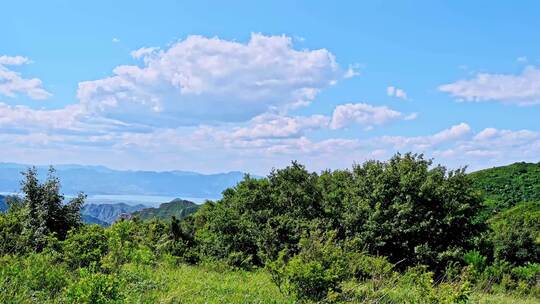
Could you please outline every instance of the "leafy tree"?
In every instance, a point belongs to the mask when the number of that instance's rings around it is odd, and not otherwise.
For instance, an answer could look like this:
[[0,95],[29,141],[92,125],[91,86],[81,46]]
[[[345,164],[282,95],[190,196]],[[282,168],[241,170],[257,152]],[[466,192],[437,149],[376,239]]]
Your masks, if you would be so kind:
[[308,172],[305,167],[294,161],[291,166],[278,170],[273,170],[266,179],[255,179],[248,176],[235,187],[225,190],[223,194],[223,199],[215,203],[206,204],[195,216],[195,222],[198,228],[196,234],[197,239],[201,245],[203,255],[219,258],[226,258],[231,265],[247,267],[254,265],[262,265],[264,261],[276,259],[280,251],[286,248],[292,253],[299,251],[297,245],[303,233],[312,229],[319,219],[323,219],[324,210],[321,204],[321,197],[317,182],[318,178],[317,174]]
[[411,265],[420,264],[429,265],[433,269],[441,271],[449,260],[461,258],[463,249],[470,248],[472,237],[478,233],[482,226],[475,223],[474,219],[481,205],[481,201],[475,192],[465,174],[465,169],[449,171],[443,166],[432,167],[432,162],[423,158],[423,155],[409,154],[402,155],[397,154],[387,162],[369,161],[353,168],[352,198],[345,201],[344,215],[346,234],[349,239],[355,239],[362,249],[366,249],[369,253],[386,256],[392,263],[398,263],[401,268]]
[[24,179],[21,184],[21,189],[24,195],[21,204],[27,213],[24,224],[24,233],[28,235],[29,241],[32,247],[38,251],[43,249],[46,236],[53,235],[57,237],[61,240],[65,239],[69,230],[82,225],[80,211],[86,197],[82,193],[66,204],[63,203],[64,197],[60,192],[60,181],[55,175],[55,169],[50,167],[47,178],[44,183],[39,183],[37,170],[34,166],[23,173]]

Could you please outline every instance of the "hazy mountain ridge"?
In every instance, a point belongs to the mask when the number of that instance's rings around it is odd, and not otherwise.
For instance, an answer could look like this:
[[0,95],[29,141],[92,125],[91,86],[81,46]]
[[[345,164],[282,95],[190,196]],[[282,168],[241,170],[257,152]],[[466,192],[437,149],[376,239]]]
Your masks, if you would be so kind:
[[109,225],[113,223],[120,215],[125,214],[130,214],[136,211],[143,209],[148,206],[140,204],[134,206],[123,203],[115,203],[113,204],[87,204],[81,209],[81,214],[85,223],[94,223],[102,225],[106,223]]
[[[166,171],[162,172],[148,171],[123,171],[110,169],[102,166],[59,165],[54,166],[57,171],[57,176],[62,180],[62,191],[67,194],[74,194],[81,191],[87,194],[140,195],[162,195],[180,197],[216,198],[221,196],[221,192],[225,189],[233,186],[243,178],[244,173],[236,171],[226,173],[210,174],[203,174],[187,171]],[[29,165],[10,163],[0,163],[0,192],[17,192],[20,186],[21,172],[31,166]],[[40,176],[45,176],[48,166],[37,166]]]
[[169,219],[173,216],[179,219],[184,218],[194,213],[199,209],[201,205],[198,205],[190,201],[181,199],[176,199],[170,202],[161,204],[158,208],[148,208],[142,209],[131,214],[139,219],[144,220],[155,218],[164,219]]
[[106,222],[92,216],[85,214],[81,214],[81,218],[83,223],[88,224],[95,224],[106,227],[111,225],[109,224],[111,223]]

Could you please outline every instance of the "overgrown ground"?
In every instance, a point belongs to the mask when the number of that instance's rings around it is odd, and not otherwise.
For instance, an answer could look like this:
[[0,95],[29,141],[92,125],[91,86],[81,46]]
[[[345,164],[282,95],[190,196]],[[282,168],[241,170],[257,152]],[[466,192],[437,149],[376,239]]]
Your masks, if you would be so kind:
[[[3,291],[0,295],[0,303],[176,303],[296,303],[294,297],[281,293],[272,281],[269,273],[264,270],[247,271],[243,270],[233,270],[222,264],[211,264],[194,266],[176,263],[172,260],[166,260],[154,266],[130,263],[124,265],[114,274],[106,274],[83,270],[74,273],[61,264],[53,265],[49,255],[32,255],[25,259],[18,258],[8,261],[5,257],[0,265],[1,282],[0,287]],[[385,286],[387,292],[383,291],[375,297],[363,299],[362,303],[445,303],[432,301],[428,290],[422,289],[419,285],[398,283],[394,286]],[[468,303],[516,303],[521,304],[538,303],[537,299],[516,294],[501,293],[489,294],[471,290]],[[373,288],[374,281],[356,285],[355,288]]]

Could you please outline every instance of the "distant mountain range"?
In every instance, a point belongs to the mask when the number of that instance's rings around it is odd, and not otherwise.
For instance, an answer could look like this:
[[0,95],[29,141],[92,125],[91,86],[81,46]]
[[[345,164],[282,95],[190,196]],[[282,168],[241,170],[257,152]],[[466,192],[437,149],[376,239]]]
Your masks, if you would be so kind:
[[[235,171],[226,173],[212,174],[203,174],[185,171],[169,171],[165,172],[145,171],[125,171],[115,170],[100,166],[64,165],[56,165],[55,168],[62,184],[62,192],[66,194],[75,194],[81,191],[90,195],[146,195],[201,198],[219,198],[223,190],[236,184],[243,178],[244,173]],[[27,169],[29,165],[10,163],[0,163],[0,192],[16,192],[20,189],[21,172]],[[48,167],[44,166],[37,166],[39,175],[45,177]]]
[[149,207],[141,204],[133,206],[124,203],[102,204],[86,204],[81,211],[83,222],[90,224],[98,224],[104,226],[108,226],[112,224],[121,217],[136,217],[141,220],[147,220],[155,218],[167,220],[174,216],[180,219],[184,218],[197,211],[200,206],[190,201],[181,199],[175,199],[170,202],[161,204],[159,207],[155,208]]
[[113,204],[88,204],[84,205],[81,211],[81,214],[85,223],[97,224],[105,226],[113,223],[117,218],[123,214],[131,214],[136,211],[146,208],[147,206],[141,204],[135,205],[130,205],[123,203],[115,203]]
[[201,206],[189,201],[180,199],[176,199],[170,202],[161,204],[158,208],[146,208],[132,213],[133,216],[137,217],[142,220],[145,220],[154,218],[165,219],[169,219],[173,216],[179,219],[184,218],[197,211]]

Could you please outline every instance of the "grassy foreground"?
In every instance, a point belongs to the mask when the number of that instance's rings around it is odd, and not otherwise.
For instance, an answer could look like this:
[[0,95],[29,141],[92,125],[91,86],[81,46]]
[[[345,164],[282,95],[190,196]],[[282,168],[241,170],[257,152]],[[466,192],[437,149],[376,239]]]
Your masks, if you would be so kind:
[[249,272],[240,270],[234,271],[214,269],[209,266],[196,266],[180,265],[176,267],[163,266],[150,273],[149,279],[157,283],[157,287],[149,292],[136,292],[128,296],[125,302],[140,303],[254,303],[295,303],[292,299],[282,295],[276,286],[271,282],[270,277],[266,272],[262,271]]
[[[244,270],[234,270],[220,263],[196,265],[177,264],[174,258],[165,259],[157,264],[126,263],[110,274],[85,268],[72,272],[63,263],[54,264],[54,259],[49,255],[33,254],[25,258],[17,257],[0,259],[0,299],[0,303],[183,303],[299,303],[292,295],[283,294],[272,281],[269,273],[263,269],[250,271]],[[405,276],[399,280],[354,282],[350,285],[357,295],[363,294],[368,296],[345,299],[334,299],[331,303],[495,303],[507,303],[528,304],[537,303],[537,298],[521,296],[515,293],[504,292],[491,294],[484,293],[471,289],[466,300],[458,302],[444,300],[440,297],[432,297],[433,294],[444,292],[444,288],[454,288],[459,285],[446,285],[431,289],[419,281],[409,281]],[[314,303],[307,301],[301,303]]]
[[[148,278],[155,284],[155,288],[150,291],[132,289],[125,299],[127,303],[297,303],[292,296],[283,295],[271,281],[270,274],[263,270],[252,271],[236,270],[230,270],[211,265],[203,266],[191,266],[187,265],[171,266],[163,265],[152,271],[133,265],[127,265],[124,269],[125,273],[136,273],[141,271],[148,274]],[[517,295],[499,294],[488,294],[476,291],[472,291],[468,302],[485,304],[492,303],[505,303],[528,304],[538,303],[538,299],[531,297],[521,297]],[[407,299],[417,287],[411,287],[396,286],[392,293],[401,294],[398,298]],[[368,303],[393,303],[390,301],[381,299],[380,301],[374,300]],[[429,303],[427,301],[415,303]],[[422,300],[416,297],[415,301]],[[404,303],[400,301],[394,303]]]

